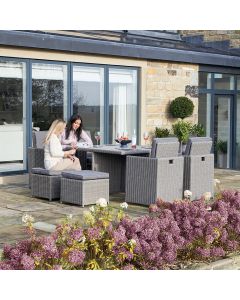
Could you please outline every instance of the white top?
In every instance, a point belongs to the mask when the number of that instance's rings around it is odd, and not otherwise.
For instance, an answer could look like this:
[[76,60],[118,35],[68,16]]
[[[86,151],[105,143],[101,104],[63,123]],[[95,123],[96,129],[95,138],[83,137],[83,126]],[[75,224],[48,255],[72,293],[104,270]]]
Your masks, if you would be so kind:
[[59,139],[56,134],[52,134],[49,140],[48,144],[45,144],[44,151],[44,164],[46,169],[48,170],[50,169],[54,166],[60,161],[63,160],[64,154],[64,150],[63,152],[62,147]]
[[71,129],[68,139],[65,138],[65,130],[61,135],[61,140],[62,148],[64,149],[70,146],[72,142],[77,144],[77,147],[92,147],[93,145],[91,138],[88,135],[83,129],[81,133],[80,139],[81,140],[77,141],[77,137],[74,131],[72,130]]

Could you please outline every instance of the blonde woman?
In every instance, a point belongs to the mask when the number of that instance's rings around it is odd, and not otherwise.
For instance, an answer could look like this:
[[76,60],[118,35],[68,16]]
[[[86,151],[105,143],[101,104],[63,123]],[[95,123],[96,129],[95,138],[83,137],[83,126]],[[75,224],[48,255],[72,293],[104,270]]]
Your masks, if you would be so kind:
[[58,119],[54,121],[51,125],[44,141],[45,146],[44,149],[44,164],[46,169],[59,171],[68,169],[75,170],[81,170],[81,166],[78,157],[77,159],[74,155],[76,151],[74,148],[68,151],[63,151],[60,141],[60,136],[63,132],[65,130],[66,124],[63,120]]

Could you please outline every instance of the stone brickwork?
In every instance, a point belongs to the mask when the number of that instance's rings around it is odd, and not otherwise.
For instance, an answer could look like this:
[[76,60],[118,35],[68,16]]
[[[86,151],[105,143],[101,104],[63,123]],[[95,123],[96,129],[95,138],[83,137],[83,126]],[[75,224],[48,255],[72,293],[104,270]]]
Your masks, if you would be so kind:
[[198,118],[197,111],[198,113],[198,98],[197,94],[198,82],[198,65],[166,62],[151,62],[149,61],[145,70],[146,85],[145,92],[146,97],[145,102],[145,108],[146,130],[153,132],[157,126],[158,127],[172,129],[172,124],[178,120],[171,117],[168,111],[170,102],[177,97],[185,95],[193,101],[194,105],[194,110],[193,115],[184,120],[196,123]]
[[230,48],[240,48],[240,30],[183,30],[179,32],[184,36],[203,36],[203,41],[206,42],[225,41],[229,41]]

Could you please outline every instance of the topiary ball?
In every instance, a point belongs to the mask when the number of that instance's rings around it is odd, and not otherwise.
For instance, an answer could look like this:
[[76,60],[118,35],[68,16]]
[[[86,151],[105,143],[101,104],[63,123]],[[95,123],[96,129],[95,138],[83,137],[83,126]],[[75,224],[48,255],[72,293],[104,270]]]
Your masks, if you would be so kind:
[[188,98],[183,96],[184,97],[178,97],[173,100],[170,104],[169,110],[170,110],[171,115],[175,118],[179,118],[183,119],[192,115],[194,109],[194,105],[192,101]]

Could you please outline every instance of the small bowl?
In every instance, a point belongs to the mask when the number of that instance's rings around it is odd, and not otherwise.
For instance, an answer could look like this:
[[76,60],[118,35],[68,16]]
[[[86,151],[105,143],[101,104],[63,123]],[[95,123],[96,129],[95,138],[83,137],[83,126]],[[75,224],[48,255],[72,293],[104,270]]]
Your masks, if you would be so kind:
[[116,142],[120,144],[122,145],[120,146],[128,145],[126,144],[131,143],[131,140],[121,140],[115,139]]

